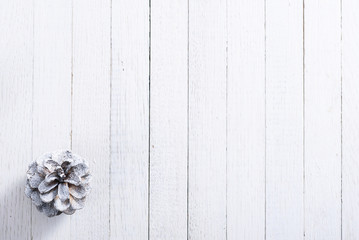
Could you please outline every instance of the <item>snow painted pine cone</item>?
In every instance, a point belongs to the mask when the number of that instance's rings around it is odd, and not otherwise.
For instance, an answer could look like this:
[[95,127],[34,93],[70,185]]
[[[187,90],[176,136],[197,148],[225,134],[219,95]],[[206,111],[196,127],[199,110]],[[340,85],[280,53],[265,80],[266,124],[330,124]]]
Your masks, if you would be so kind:
[[49,217],[52,217],[64,213],[70,215],[76,211],[84,207],[85,200],[91,189],[89,183],[91,176],[87,162],[79,156],[67,150],[63,150],[44,154],[35,161],[30,164],[27,173],[27,180],[25,189],[25,193],[27,197],[31,198],[33,203],[41,213],[42,212]]

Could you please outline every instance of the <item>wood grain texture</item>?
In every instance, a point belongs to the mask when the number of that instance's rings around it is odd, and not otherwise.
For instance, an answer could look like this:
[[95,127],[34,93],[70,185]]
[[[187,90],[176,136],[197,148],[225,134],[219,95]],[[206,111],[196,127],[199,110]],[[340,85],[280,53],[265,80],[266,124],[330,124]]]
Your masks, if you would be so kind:
[[187,235],[187,138],[188,82],[187,70],[188,48],[188,8],[187,1],[170,1],[152,0],[151,5],[151,83],[150,144],[150,239],[186,239]]
[[[43,153],[61,149],[69,149],[71,145],[71,58],[72,55],[71,42],[72,29],[71,24],[71,18],[72,10],[71,1],[55,1],[49,2],[41,0],[34,0],[34,56],[33,111],[33,159],[35,159]],[[53,218],[48,218],[33,206],[32,209],[32,237],[35,239],[61,239],[70,237],[70,218],[65,215]]]
[[359,35],[357,29],[359,29],[359,18],[358,14],[359,6],[359,1],[347,0],[342,2],[342,102],[342,152],[342,223],[342,238],[350,240],[359,239],[359,231],[358,227],[359,219],[359,191],[358,187],[359,179],[359,164],[358,160],[359,152],[358,146],[359,142],[359,108],[358,104],[359,98],[359,49],[358,45],[359,39]]
[[[153,0],[55,1],[29,0],[0,1],[0,239],[135,239],[258,239],[262,240],[333,239],[359,239],[358,143],[359,91],[358,3],[353,0],[274,1],[214,0]],[[27,165],[43,152],[71,148],[89,161],[93,176],[92,191],[84,208],[73,215],[48,218],[36,210],[24,193]]]
[[210,1],[189,1],[189,8],[189,180],[188,231],[189,239],[226,239],[226,234],[226,42],[227,38],[226,13],[226,3],[222,1],[208,0]]
[[341,17],[339,0],[325,1],[305,1],[305,126],[305,234],[308,239],[341,239],[341,234]]
[[77,212],[71,218],[71,239],[109,239],[109,220],[110,216],[109,209],[109,175],[110,153],[110,67],[111,57],[110,32],[111,10],[110,0],[100,1],[92,1],[82,0],[73,2],[73,70],[72,143],[73,152],[77,153],[89,161],[93,176],[91,183],[92,191],[87,199],[85,208]]
[[0,103],[0,143],[1,147],[0,158],[0,239],[18,239],[31,240],[31,200],[27,199],[24,193],[24,189],[26,178],[27,165],[31,162],[32,156],[32,90],[33,68],[33,10],[31,1],[0,1],[0,8]]
[[266,239],[284,240],[289,239],[303,239],[303,131],[303,23],[303,7],[302,2],[288,0],[286,1],[267,1],[266,6]]
[[228,132],[227,149],[228,153],[227,194],[227,221],[228,227],[227,231],[228,239],[264,239],[265,235],[265,54],[264,1],[244,1],[228,0],[228,121]]
[[149,139],[149,6],[148,1],[139,0],[129,1],[112,0],[112,77],[111,112],[111,180],[110,219],[111,239],[148,239],[148,183]]

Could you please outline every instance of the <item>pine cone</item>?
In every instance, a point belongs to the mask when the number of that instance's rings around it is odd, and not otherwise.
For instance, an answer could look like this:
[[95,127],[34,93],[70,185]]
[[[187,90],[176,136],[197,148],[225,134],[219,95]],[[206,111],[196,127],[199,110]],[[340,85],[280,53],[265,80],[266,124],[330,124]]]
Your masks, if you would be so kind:
[[85,200],[91,189],[89,183],[91,176],[87,162],[79,156],[71,153],[71,151],[64,150],[50,153],[46,153],[41,156],[35,161],[30,164],[27,173],[27,180],[25,189],[25,193],[27,197],[31,198],[33,203],[41,213],[42,212],[49,217],[52,217],[64,213],[70,215],[76,211],[84,207]]

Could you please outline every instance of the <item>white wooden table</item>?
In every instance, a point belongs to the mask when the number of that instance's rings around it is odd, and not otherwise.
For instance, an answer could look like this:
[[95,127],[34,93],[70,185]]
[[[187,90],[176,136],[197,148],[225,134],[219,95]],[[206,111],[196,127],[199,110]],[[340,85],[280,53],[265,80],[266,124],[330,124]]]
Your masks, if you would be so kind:
[[[0,240],[119,239],[249,239],[285,240],[310,239],[359,239],[359,2],[355,0],[252,0],[132,0],[128,1],[112,0],[1,0],[0,8]],[[28,163],[42,153],[66,147],[89,159],[93,174],[92,191],[85,208],[71,216],[63,215],[49,219],[37,211],[23,193]]]

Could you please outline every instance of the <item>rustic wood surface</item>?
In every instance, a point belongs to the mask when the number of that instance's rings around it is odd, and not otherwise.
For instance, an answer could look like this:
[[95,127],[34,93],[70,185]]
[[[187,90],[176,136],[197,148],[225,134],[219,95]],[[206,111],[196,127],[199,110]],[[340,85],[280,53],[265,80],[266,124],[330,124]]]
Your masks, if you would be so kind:
[[266,161],[266,201],[265,205],[266,217],[266,239],[277,240],[291,239],[295,240],[303,238],[304,230],[304,205],[303,201],[304,179],[303,165],[305,161],[303,157],[304,123],[304,111],[303,88],[305,80],[303,74],[303,55],[304,51],[303,34],[303,6],[301,1],[266,1],[266,23],[265,27],[266,45],[265,49],[266,73]]
[[[287,240],[292,239],[359,239],[359,155],[359,46],[359,3],[354,0],[275,1],[261,0],[248,1],[242,0],[134,0],[130,1],[110,0],[61,0],[5,1],[0,2],[0,239],[8,240],[67,239],[249,239]],[[27,165],[42,153],[68,147],[88,160],[93,173],[92,190],[85,207],[71,216],[62,215],[50,219],[38,212],[24,193]]]

